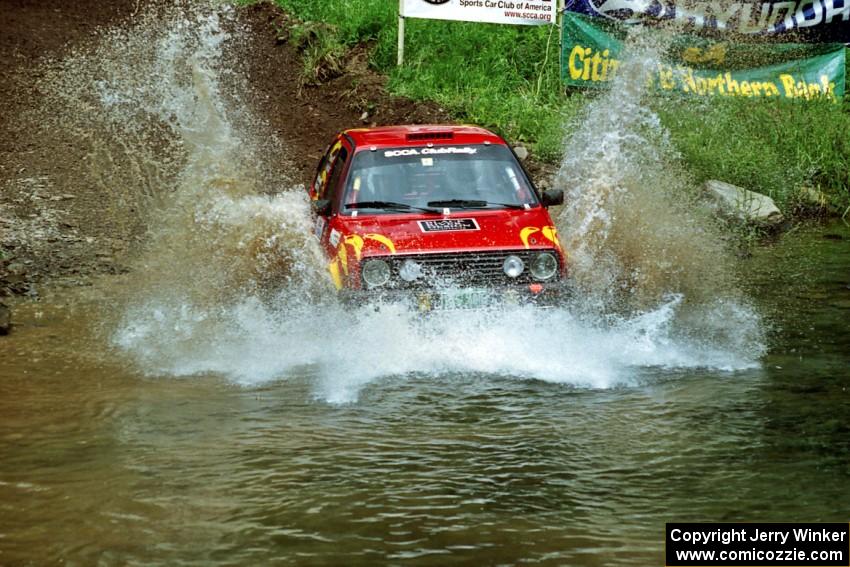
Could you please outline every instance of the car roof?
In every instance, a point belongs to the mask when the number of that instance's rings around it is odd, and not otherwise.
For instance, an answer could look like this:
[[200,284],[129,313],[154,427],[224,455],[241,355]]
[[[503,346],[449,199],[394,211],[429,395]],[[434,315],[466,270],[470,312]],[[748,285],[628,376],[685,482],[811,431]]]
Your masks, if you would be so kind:
[[351,138],[356,147],[368,146],[389,147],[423,146],[429,144],[439,145],[480,144],[487,142],[494,144],[506,145],[504,140],[495,134],[483,128],[466,125],[399,125],[368,128],[359,128],[346,130],[344,134]]

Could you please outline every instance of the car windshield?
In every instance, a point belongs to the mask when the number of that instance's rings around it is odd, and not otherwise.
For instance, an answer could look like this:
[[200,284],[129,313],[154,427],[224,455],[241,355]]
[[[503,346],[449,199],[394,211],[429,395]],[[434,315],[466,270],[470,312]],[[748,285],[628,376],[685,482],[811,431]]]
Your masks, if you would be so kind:
[[487,209],[513,207],[536,206],[538,201],[515,157],[505,145],[476,145],[392,148],[359,151],[354,158],[345,188],[342,210],[343,214],[351,214],[354,210],[367,211],[371,214],[379,213],[420,212],[424,209],[440,211],[444,208]]

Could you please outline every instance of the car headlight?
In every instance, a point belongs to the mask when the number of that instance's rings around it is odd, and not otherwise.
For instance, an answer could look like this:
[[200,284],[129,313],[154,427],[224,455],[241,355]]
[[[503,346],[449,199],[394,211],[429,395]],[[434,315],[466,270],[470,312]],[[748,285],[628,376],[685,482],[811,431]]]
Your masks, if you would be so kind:
[[531,273],[537,280],[546,280],[554,276],[558,269],[558,260],[552,253],[544,252],[537,255],[531,262]]
[[503,264],[504,273],[511,278],[516,278],[522,274],[524,270],[524,262],[518,256],[512,255],[506,258]]
[[370,288],[379,287],[386,284],[389,281],[391,273],[389,264],[384,260],[376,259],[364,262],[362,269],[362,276],[364,281]]

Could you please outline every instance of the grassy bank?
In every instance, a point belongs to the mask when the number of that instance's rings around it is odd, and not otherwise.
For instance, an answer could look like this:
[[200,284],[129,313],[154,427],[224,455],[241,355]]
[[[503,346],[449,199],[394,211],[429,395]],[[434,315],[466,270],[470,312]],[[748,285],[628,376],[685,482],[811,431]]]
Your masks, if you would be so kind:
[[[511,140],[525,142],[540,160],[557,162],[563,150],[564,125],[579,114],[591,94],[565,93],[559,79],[558,32],[551,27],[529,27],[411,19],[407,21],[406,63],[401,69],[395,66],[397,34],[397,3],[390,0],[351,0],[331,2],[304,2],[300,0],[275,0],[284,10],[306,22],[320,22],[324,25],[308,27],[318,37],[305,55],[305,74],[314,73],[322,59],[339,57],[348,47],[365,41],[374,44],[371,63],[390,77],[389,88],[394,93],[418,100],[435,100],[462,120],[493,128]],[[771,195],[787,211],[802,203],[801,188],[808,187],[822,191],[837,211],[850,207],[850,104],[773,102],[731,99],[698,104],[686,100],[659,102],[658,111],[670,131],[673,141],[698,179],[717,178]]]

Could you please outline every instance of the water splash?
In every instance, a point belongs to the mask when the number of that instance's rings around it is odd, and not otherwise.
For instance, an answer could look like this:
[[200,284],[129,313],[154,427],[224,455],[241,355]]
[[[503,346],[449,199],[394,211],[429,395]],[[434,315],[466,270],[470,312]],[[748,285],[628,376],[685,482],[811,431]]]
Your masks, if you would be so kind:
[[574,280],[583,300],[583,306],[599,314],[652,312],[672,294],[682,297],[682,304],[671,323],[681,337],[713,344],[729,353],[730,358],[742,357],[756,359],[764,353],[762,325],[759,316],[739,290],[736,263],[730,253],[725,230],[700,201],[697,185],[687,172],[657,114],[651,108],[650,97],[657,101],[658,93],[648,81],[674,37],[672,31],[635,28],[630,32],[621,71],[607,92],[589,104],[567,139],[565,156],[555,183],[566,191],[566,204],[557,221],[571,256]]
[[[162,13],[145,14],[133,30],[107,32],[93,52],[72,57],[54,77],[66,108],[86,108],[83,119],[71,122],[92,143],[93,169],[105,186],[116,181],[108,172],[124,167],[122,180],[135,199],[144,194],[142,208],[149,233],[146,247],[116,299],[121,306],[110,341],[151,376],[221,375],[243,386],[307,374],[314,382],[317,396],[336,403],[354,400],[363,388],[381,378],[474,372],[597,388],[636,384],[645,368],[747,368],[756,363],[758,353],[722,335],[729,329],[720,324],[712,333],[681,323],[689,318],[692,289],[648,274],[653,266],[658,273],[684,274],[700,262],[682,263],[682,254],[663,253],[654,265],[647,261],[650,251],[686,249],[678,240],[694,235],[672,221],[659,225],[629,214],[626,204],[644,200],[666,208],[668,192],[641,192],[641,184],[667,178],[669,170],[648,174],[637,158],[666,164],[667,147],[656,117],[622,89],[642,89],[625,64],[619,92],[594,104],[569,147],[580,144],[590,152],[569,154],[562,170],[583,181],[569,188],[570,205],[559,221],[572,249],[580,296],[571,308],[545,311],[518,307],[496,312],[455,312],[424,319],[400,306],[344,308],[334,302],[318,246],[311,235],[308,204],[303,188],[280,183],[281,172],[268,169],[282,149],[242,101],[249,85],[231,71],[229,47],[244,35],[231,8],[178,4]],[[625,281],[632,295],[648,298],[641,307],[630,312],[585,308],[597,301],[609,306],[623,293]],[[713,307],[725,317],[741,309],[740,304],[717,298]],[[700,245],[721,253],[723,247],[702,236]]]
[[[707,368],[729,371],[752,368],[758,363],[749,357],[739,357],[709,341],[689,340],[678,336],[672,324],[683,299],[678,295],[654,310],[632,318],[617,318],[605,322],[584,319],[567,310],[545,310],[521,307],[495,312],[448,312],[426,319],[397,304],[376,311],[370,307],[348,310],[302,306],[281,310],[250,297],[226,310],[227,325],[207,326],[209,311],[194,311],[186,305],[175,311],[172,306],[147,306],[143,312],[133,313],[116,337],[117,343],[135,353],[149,374],[183,376],[215,374],[227,376],[236,383],[252,386],[294,375],[309,376],[314,380],[316,397],[335,403],[354,402],[364,387],[382,378],[404,379],[413,376],[451,376],[462,372],[538,380],[584,388],[605,388],[636,385],[644,380],[647,370]],[[165,333],[168,343],[156,339]]]
[[78,129],[80,138],[91,141],[92,169],[98,172],[94,180],[111,186],[116,181],[111,172],[122,170],[121,188],[133,194],[148,231],[145,249],[134,267],[132,290],[123,300],[131,305],[156,301],[175,305],[189,302],[197,307],[223,305],[236,297],[282,287],[308,289],[325,281],[316,277],[321,264],[319,250],[310,236],[308,200],[302,187],[292,185],[285,170],[274,168],[283,152],[266,125],[246,108],[244,100],[231,93],[247,94],[246,80],[231,71],[233,41],[246,33],[237,20],[234,7],[179,3],[143,14],[134,28],[107,31],[92,52],[82,52],[66,60],[52,78],[51,92],[65,110],[60,115]]

